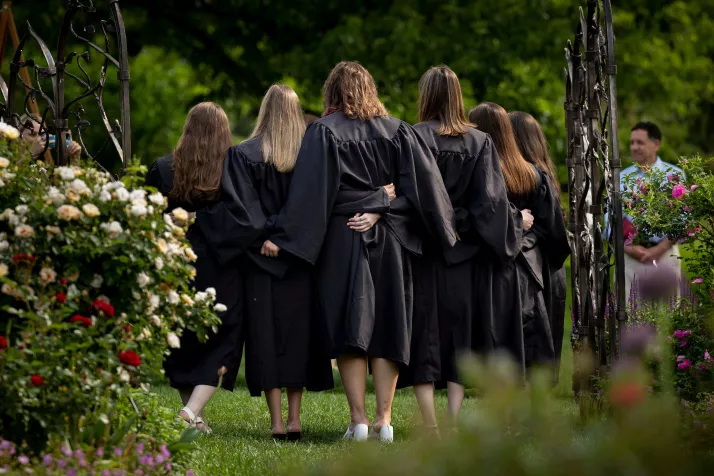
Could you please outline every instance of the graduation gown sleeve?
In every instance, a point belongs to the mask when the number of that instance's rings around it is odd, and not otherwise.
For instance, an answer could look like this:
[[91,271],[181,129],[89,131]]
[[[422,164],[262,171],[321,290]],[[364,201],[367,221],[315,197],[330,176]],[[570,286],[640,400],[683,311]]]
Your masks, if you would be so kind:
[[309,127],[304,137],[297,159],[286,203],[273,224],[274,233],[268,238],[283,250],[312,264],[316,262],[322,245],[340,184],[340,172],[337,141],[329,130],[323,124],[317,123]]
[[533,202],[532,213],[534,217],[533,233],[537,238],[538,245],[545,253],[551,269],[556,270],[563,266],[564,262],[571,252],[567,238],[564,218],[559,199],[554,193],[547,175],[542,171],[538,170],[540,178]]
[[212,251],[220,264],[226,264],[234,259],[250,247],[261,234],[266,222],[258,196],[248,177],[244,159],[241,152],[235,148],[231,148],[224,163],[221,185],[221,200],[197,212],[197,221]]
[[395,139],[399,156],[399,177],[397,185],[397,193],[406,197],[412,205],[424,224],[435,239],[445,248],[452,248],[456,242],[456,235],[454,227],[454,212],[435,159],[426,144],[414,131],[409,125],[403,123],[400,128]]

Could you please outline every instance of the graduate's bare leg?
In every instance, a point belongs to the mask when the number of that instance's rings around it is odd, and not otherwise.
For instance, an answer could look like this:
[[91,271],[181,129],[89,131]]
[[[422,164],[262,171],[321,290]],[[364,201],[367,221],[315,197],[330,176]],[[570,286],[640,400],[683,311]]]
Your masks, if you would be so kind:
[[282,417],[281,388],[272,388],[274,389],[265,390],[265,396],[269,411],[271,420],[271,430],[273,434],[285,434],[285,429]]
[[376,416],[373,425],[374,430],[378,432],[383,426],[391,425],[391,416],[392,404],[396,388],[398,376],[398,367],[395,362],[381,358],[373,358],[371,361],[374,381],[376,400]]
[[338,358],[338,367],[347,398],[350,409],[350,428],[354,428],[357,424],[370,424],[366,417],[365,404],[366,383],[367,371],[367,357],[350,355],[345,355]]
[[447,382],[448,402],[448,413],[454,424],[460,412],[465,393],[465,387],[462,385],[455,382]]
[[424,425],[428,428],[435,428],[437,425],[434,397],[434,387],[433,383],[428,383],[424,384],[418,384],[413,387],[415,395],[422,417]]
[[301,411],[301,400],[303,392],[302,388],[287,388],[288,404],[288,409],[287,432],[301,432],[301,427],[300,415]]

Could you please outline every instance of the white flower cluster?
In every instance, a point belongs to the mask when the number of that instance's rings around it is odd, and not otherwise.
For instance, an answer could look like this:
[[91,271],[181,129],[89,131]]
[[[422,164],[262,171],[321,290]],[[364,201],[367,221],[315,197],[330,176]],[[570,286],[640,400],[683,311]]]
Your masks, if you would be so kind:
[[13,140],[17,139],[20,135],[20,133],[18,129],[8,124],[3,121],[0,121],[0,134],[9,139]]

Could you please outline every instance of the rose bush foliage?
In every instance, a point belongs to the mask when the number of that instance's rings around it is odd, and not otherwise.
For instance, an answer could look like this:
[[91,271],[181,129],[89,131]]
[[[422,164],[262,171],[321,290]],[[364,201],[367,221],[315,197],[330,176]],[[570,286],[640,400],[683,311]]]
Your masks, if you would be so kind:
[[196,293],[190,286],[196,271],[191,263],[197,258],[184,237],[185,229],[173,223],[187,225],[187,214],[182,210],[174,210],[174,220],[163,212],[167,203],[160,193],[140,187],[142,168],[131,168],[121,181],[113,181],[110,175],[91,167],[49,167],[21,156],[9,127],[2,125],[0,145],[0,371],[0,433],[42,448],[49,434],[57,432],[72,440],[86,415],[105,411],[126,395],[130,388],[142,386],[161,371],[163,358],[170,348],[180,346],[180,335],[187,328],[204,340],[219,323],[216,311],[223,310],[211,289]]

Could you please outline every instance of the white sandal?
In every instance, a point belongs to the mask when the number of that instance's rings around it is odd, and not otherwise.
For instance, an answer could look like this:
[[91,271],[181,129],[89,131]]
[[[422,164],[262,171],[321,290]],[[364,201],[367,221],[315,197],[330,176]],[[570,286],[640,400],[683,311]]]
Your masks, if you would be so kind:
[[372,440],[378,440],[385,443],[393,443],[393,427],[390,425],[386,425],[380,428],[379,432],[375,431],[374,427],[370,430],[369,439]]
[[[190,408],[186,406],[181,409],[179,413],[179,419],[190,427],[196,428],[206,434],[213,434],[212,430],[207,424],[201,417],[197,417],[194,413]],[[188,423],[180,414],[180,412],[184,412],[189,418]],[[202,427],[197,426],[202,424]]]
[[353,429],[348,426],[348,428],[343,438],[345,440],[353,440],[357,442],[366,441],[368,437],[368,425],[364,424],[356,424]]

